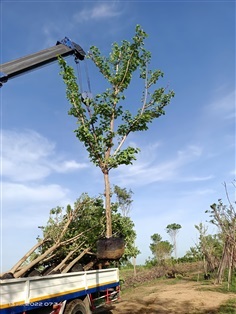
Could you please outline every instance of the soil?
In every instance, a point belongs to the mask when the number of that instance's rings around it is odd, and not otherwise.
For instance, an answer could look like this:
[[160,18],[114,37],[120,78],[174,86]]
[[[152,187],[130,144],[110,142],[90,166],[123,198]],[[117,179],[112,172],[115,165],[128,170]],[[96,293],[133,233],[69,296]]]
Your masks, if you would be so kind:
[[[236,294],[232,293],[227,293],[227,294],[214,291],[215,287],[212,282],[212,291],[209,291],[209,286],[205,288],[202,283],[195,281],[196,282],[185,280],[175,281],[166,279],[155,283],[147,284],[134,288],[128,290],[127,292],[121,293],[121,297],[120,301],[113,305],[110,313],[115,314],[152,314],[156,313],[161,314],[209,314],[224,313],[218,309],[223,304],[228,300],[233,298],[235,301]],[[232,313],[236,313],[236,303],[235,305],[235,312],[229,312]]]

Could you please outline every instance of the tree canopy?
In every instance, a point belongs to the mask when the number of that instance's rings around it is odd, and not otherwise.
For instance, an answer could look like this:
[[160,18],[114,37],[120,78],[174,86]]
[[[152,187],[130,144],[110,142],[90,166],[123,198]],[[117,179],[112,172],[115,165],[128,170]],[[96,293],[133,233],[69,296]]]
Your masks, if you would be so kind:
[[116,185],[114,187],[114,191],[118,205],[121,211],[123,216],[128,216],[130,212],[132,202],[133,202],[132,198],[132,194],[133,194],[132,190],[127,190],[126,188],[122,188]]
[[177,258],[177,245],[176,238],[179,231],[182,227],[181,225],[176,223],[171,223],[173,224],[168,224],[166,228],[167,233],[169,234],[172,240],[174,250],[175,254],[175,258]]
[[[114,41],[110,54],[104,57],[96,46],[91,46],[87,58],[93,62],[105,79],[108,87],[103,92],[92,97],[87,97],[83,94],[76,80],[73,68],[67,65],[65,59],[59,58],[59,62],[61,69],[61,74],[66,85],[66,94],[71,106],[68,113],[77,119],[77,127],[75,130],[76,137],[83,143],[88,152],[89,157],[92,163],[99,167],[104,177],[105,193],[106,223],[106,238],[112,237],[111,206],[111,192],[109,174],[110,170],[118,167],[121,165],[130,165],[136,159],[136,155],[140,150],[136,147],[132,146],[124,147],[124,144],[129,134],[135,132],[148,130],[149,124],[155,119],[165,114],[164,107],[169,104],[171,99],[174,95],[173,91],[166,92],[166,88],[162,87],[154,88],[158,80],[164,75],[162,71],[149,69],[151,58],[151,53],[145,49],[144,44],[147,34],[138,24],[131,42],[123,40],[120,45]],[[140,93],[140,103],[125,103],[125,92],[130,85],[134,73],[139,72],[139,77],[143,82],[143,91],[134,91]],[[138,108],[134,114],[135,108]]]
[[[226,267],[228,270],[228,289],[232,280],[233,272],[236,266],[236,208],[235,204],[236,204],[235,200],[232,201],[229,195],[228,190],[226,183],[224,183],[225,192],[227,200],[227,204],[223,204],[225,203],[220,198],[217,203],[213,203],[210,207],[210,209],[206,211],[210,216],[210,222],[218,227],[219,233],[223,243],[223,247],[221,260],[219,265],[217,277],[217,283],[222,283]],[[234,191],[236,188],[235,181],[234,180],[233,185]]]
[[165,260],[169,259],[173,250],[173,246],[170,242],[166,240],[164,241],[160,235],[161,234],[156,233],[151,236],[151,238],[152,242],[149,247],[154,257],[157,261],[158,264],[161,264],[165,262]]

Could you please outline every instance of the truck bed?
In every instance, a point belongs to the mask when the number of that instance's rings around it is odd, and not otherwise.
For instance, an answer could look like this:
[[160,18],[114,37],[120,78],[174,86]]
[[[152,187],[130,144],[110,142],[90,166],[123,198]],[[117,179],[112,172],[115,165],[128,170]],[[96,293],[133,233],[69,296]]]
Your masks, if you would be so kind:
[[34,277],[0,280],[0,314],[20,313],[45,306],[51,306],[56,303],[96,292],[119,285],[119,275],[117,267],[112,269],[94,270],[52,275],[41,277]]

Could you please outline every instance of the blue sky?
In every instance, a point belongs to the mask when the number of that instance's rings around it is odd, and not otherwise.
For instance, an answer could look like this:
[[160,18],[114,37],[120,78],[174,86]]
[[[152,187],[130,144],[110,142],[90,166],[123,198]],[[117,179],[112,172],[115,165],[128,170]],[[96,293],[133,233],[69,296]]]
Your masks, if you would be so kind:
[[[228,183],[230,194],[235,197],[231,182],[235,177],[235,1],[229,1],[12,1],[2,0],[0,4],[1,15],[0,50],[0,63],[4,63],[55,45],[57,41],[67,36],[88,51],[91,44],[99,47],[103,54],[108,54],[112,43],[132,39],[136,25],[140,24],[149,36],[145,44],[152,54],[152,68],[162,70],[165,74],[158,86],[167,86],[177,94],[166,110],[166,115],[155,121],[147,132],[137,133],[129,137],[128,142],[142,148],[134,165],[121,167],[111,172],[111,183],[134,191],[131,217],[135,224],[137,235],[136,244],[142,253],[138,256],[137,263],[143,263],[151,254],[149,248],[151,234],[158,233],[166,240],[170,240],[165,230],[168,224],[176,222],[182,226],[177,239],[178,256],[183,256],[190,247],[195,245],[198,236],[194,225],[206,222],[209,218],[205,212],[213,202],[225,197],[223,182]],[[40,231],[37,227],[46,223],[50,208],[72,204],[85,191],[94,196],[103,192],[103,178],[99,170],[89,162],[87,153],[72,133],[76,126],[74,119],[66,114],[69,106],[65,96],[65,87],[59,74],[59,66],[55,63],[10,80],[0,89],[1,111],[1,197],[1,270],[7,270],[33,246]],[[93,95],[103,89],[104,85],[98,72],[88,60],[89,73]],[[131,108],[139,108],[140,84],[135,81],[128,93]],[[83,85],[86,88],[85,68],[81,62]],[[69,64],[75,65],[72,57],[67,59]],[[209,226],[209,232],[215,232],[213,226]]]

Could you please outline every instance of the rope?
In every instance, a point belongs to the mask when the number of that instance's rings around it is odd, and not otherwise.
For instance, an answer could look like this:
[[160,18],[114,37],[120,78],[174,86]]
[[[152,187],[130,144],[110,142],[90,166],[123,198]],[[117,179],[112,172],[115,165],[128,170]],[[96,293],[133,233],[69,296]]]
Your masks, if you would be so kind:
[[81,72],[80,63],[77,59],[75,62],[76,64],[78,79],[79,87],[81,95],[83,92],[82,77]]
[[87,62],[85,58],[84,62],[85,60],[85,67],[87,82],[88,88],[90,95],[91,93],[91,87],[89,75]]
[[88,92],[83,90],[82,73],[80,65],[80,62],[77,60],[75,60],[77,71],[78,79],[78,83],[81,95],[82,95],[82,98],[92,98],[91,87],[90,79],[89,76],[88,67],[86,59],[84,59],[85,65],[85,71],[87,83],[88,88]]

